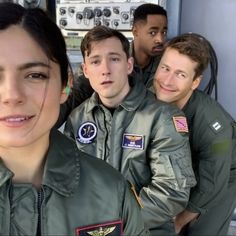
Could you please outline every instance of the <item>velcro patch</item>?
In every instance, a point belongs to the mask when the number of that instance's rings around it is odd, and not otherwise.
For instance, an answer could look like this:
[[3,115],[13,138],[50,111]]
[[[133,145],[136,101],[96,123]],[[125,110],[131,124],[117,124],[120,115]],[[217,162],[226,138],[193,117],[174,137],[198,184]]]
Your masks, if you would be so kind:
[[216,133],[217,133],[222,130],[223,126],[222,125],[219,121],[216,120],[210,124],[211,129]]
[[95,124],[91,122],[86,122],[82,124],[77,131],[77,133],[76,140],[81,143],[85,144],[89,144],[92,143],[95,138],[97,134],[97,128]]
[[184,132],[188,133],[189,132],[187,122],[186,117],[182,116],[175,116],[177,117],[173,117],[173,121],[177,132]]
[[123,133],[122,147],[125,148],[142,149],[143,151],[144,145],[144,137],[143,135],[129,134],[125,133],[124,135]]
[[89,236],[87,235],[96,236],[122,236],[123,234],[123,224],[121,220],[119,220],[117,221],[109,222],[95,225],[91,225],[83,227],[76,228],[76,235],[79,236]]

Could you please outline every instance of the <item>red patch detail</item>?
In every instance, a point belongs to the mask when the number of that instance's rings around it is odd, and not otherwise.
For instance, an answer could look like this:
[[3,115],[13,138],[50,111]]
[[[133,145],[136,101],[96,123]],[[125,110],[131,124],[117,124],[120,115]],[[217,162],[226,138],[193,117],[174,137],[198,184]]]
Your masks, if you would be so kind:
[[179,117],[173,117],[173,121],[177,132],[184,132],[188,133],[189,132],[187,122],[186,117],[182,116],[177,116]]

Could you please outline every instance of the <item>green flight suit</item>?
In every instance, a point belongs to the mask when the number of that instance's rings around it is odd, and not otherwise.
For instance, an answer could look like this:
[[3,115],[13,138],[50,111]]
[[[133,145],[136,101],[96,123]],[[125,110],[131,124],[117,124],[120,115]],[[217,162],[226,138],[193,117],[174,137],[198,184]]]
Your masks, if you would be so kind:
[[98,235],[107,235],[101,232],[110,231],[109,236],[120,235],[149,235],[149,231],[145,230],[141,215],[139,206],[127,183],[121,174],[102,161],[92,157],[78,150],[74,141],[66,137],[58,131],[53,131],[51,134],[49,150],[48,149],[42,183],[42,188],[38,190],[30,184],[16,183],[12,182],[13,173],[0,162],[0,235],[3,236],[48,235],[55,236],[61,235],[65,236]]
[[184,235],[199,236],[207,235],[211,236],[222,235],[227,235],[228,228],[232,217],[233,212],[236,206],[236,123],[228,113],[224,110],[222,106],[209,96],[198,90],[193,92],[188,102],[183,109],[186,115],[188,121],[190,133],[190,142],[192,157],[193,167],[197,181],[197,185],[191,190],[190,198],[187,209],[192,212],[196,212],[200,214],[199,218],[190,224],[185,230]]
[[96,93],[73,111],[70,116],[65,126],[65,133],[77,141],[78,148],[84,152],[91,154],[107,162],[122,173],[135,187],[144,206],[142,210],[143,218],[152,235],[160,235],[163,225],[172,221],[175,215],[182,211],[185,208],[189,198],[190,188],[194,186],[196,182],[192,168],[190,151],[189,147],[188,132],[178,132],[175,127],[174,117],[185,120],[183,113],[176,107],[166,103],[159,101],[155,98],[154,94],[147,90],[141,82],[130,77],[131,90],[118,107],[112,112],[101,104]]

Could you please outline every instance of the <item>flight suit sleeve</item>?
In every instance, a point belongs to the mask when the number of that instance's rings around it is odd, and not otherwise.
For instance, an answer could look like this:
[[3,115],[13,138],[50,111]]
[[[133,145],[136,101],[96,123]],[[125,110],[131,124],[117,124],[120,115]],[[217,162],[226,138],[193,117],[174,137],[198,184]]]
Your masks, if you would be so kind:
[[[194,186],[196,182],[192,167],[188,135],[188,130],[185,129],[187,124],[186,119],[180,109],[174,108],[163,111],[161,117],[156,119],[156,125],[153,129],[153,139],[150,145],[149,152],[147,155],[149,159],[152,176],[150,184],[142,188],[139,195],[144,206],[142,213],[148,227],[153,229],[170,220],[179,213],[185,209],[189,198],[190,188]],[[179,125],[174,118],[179,119]]]
[[141,213],[141,207],[138,202],[137,196],[134,196],[137,194],[131,189],[133,189],[131,184],[129,183],[125,186],[123,202],[123,210],[122,214],[123,222],[125,222],[124,227],[124,236],[139,235],[145,236],[149,236],[150,234],[149,230],[148,230],[144,224],[144,222]]
[[92,95],[93,91],[88,79],[83,75],[80,75],[78,78],[74,79],[72,89],[71,87],[71,92],[67,99],[60,107],[60,112],[59,117],[56,124],[55,125],[56,128],[60,128],[67,119],[67,118],[72,111],[72,110],[78,106],[84,101]]
[[196,176],[198,184],[191,190],[190,199],[188,204],[187,209],[192,212],[196,212],[201,214],[205,213],[208,209],[213,207],[218,204],[220,204],[220,201],[224,201],[223,197],[227,189],[230,176],[230,169],[232,161],[232,152],[235,139],[233,136],[236,132],[235,124],[227,122],[228,123],[218,122],[214,122],[208,125],[208,127],[199,125],[199,129],[194,132],[196,132],[193,145],[193,149],[198,151],[193,153],[193,159],[196,159]]

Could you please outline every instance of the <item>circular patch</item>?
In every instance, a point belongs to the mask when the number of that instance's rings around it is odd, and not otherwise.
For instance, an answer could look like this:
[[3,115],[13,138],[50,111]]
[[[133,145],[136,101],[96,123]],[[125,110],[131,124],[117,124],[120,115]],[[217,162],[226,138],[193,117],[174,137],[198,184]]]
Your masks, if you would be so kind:
[[92,142],[96,136],[97,134],[97,128],[95,124],[91,122],[87,122],[83,124],[82,124],[77,131],[77,138],[76,136],[77,141],[81,142],[82,143],[87,144],[92,143]]

